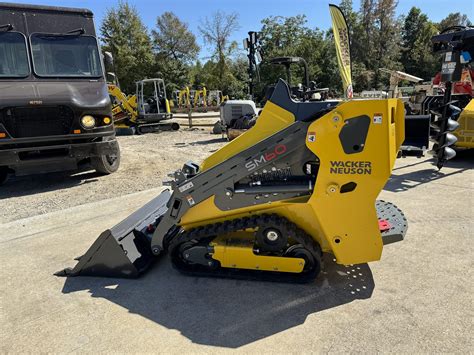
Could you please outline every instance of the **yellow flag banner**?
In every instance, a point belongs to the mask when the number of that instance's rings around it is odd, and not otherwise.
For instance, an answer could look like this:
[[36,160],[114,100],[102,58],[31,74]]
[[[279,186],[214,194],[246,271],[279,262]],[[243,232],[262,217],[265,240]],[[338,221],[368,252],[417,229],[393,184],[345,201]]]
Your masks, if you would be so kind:
[[344,88],[345,97],[349,99],[353,98],[353,91],[351,73],[351,65],[350,44],[348,27],[344,16],[340,8],[335,5],[329,4],[332,21],[332,25],[336,50],[338,65]]

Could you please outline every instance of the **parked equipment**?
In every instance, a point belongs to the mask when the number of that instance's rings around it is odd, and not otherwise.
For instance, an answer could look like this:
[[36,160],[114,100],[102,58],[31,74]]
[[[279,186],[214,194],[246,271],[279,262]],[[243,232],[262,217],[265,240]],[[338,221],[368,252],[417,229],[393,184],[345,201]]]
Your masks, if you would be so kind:
[[248,100],[230,100],[225,102],[220,108],[220,119],[219,123],[221,127],[221,131],[226,133],[227,138],[229,141],[234,139],[254,125],[258,115],[255,103],[253,100],[255,82],[259,81],[259,69],[257,61],[261,61],[259,37],[257,32],[250,31],[247,38],[243,40],[244,47],[247,51],[248,63],[248,74],[249,78],[248,85]]
[[132,96],[126,96],[117,85],[113,84],[108,85],[109,94],[114,98],[115,104],[113,108],[114,119],[117,130],[130,130],[134,133],[142,134],[167,130],[179,130],[179,124],[175,122],[163,122],[173,118],[173,116],[171,112],[169,102],[166,96],[166,92],[164,80],[155,78],[142,80],[136,83],[136,94]]
[[220,123],[228,138],[228,140],[232,140],[254,125],[258,116],[258,113],[254,101],[250,100],[228,100],[220,105]]
[[385,73],[390,74],[390,87],[389,89],[390,97],[395,98],[402,98],[402,96],[398,86],[401,80],[406,81],[417,83],[423,82],[423,79],[400,71],[391,70],[383,68],[379,70]]
[[[455,150],[451,147],[461,143],[463,147],[474,147],[474,120],[472,99],[473,95],[472,80],[470,93],[457,95],[452,95],[453,83],[461,80],[464,67],[469,69],[474,57],[474,27],[455,26],[446,29],[432,38],[434,52],[443,55],[443,61],[440,81],[444,83],[445,89],[443,98],[435,97],[430,102],[425,104],[432,116],[432,129],[431,138],[435,141],[432,152],[435,157],[437,166],[440,170],[446,161],[453,158],[456,154]],[[462,111],[467,108],[466,112]]]
[[93,15],[89,10],[42,6],[0,3],[0,183],[4,181],[9,173],[23,175],[77,169],[81,163],[90,163],[95,170],[104,174],[114,173],[120,165],[120,151],[117,143],[112,119],[111,104],[107,91],[102,62],[94,28]]
[[207,107],[207,91],[206,87],[201,87],[201,88],[194,90],[193,91],[192,95],[191,95],[193,99],[193,107],[196,108],[200,107],[201,108],[206,109]]
[[198,89],[191,89],[187,86],[181,90],[176,90],[173,94],[173,99],[170,103],[172,112],[177,113],[187,113],[191,110],[197,112],[217,111],[222,103],[229,99],[227,95],[223,95],[222,91],[218,90],[209,90],[204,86],[202,86]]
[[[259,33],[250,30],[248,38],[244,39],[244,47],[248,52],[248,67],[249,79],[248,86],[249,100],[232,100],[224,102],[221,106],[220,111],[220,123],[222,130],[226,132],[228,140],[233,140],[248,129],[254,125],[258,117],[258,112],[253,97],[255,83],[260,80],[259,67],[259,62],[262,62],[261,47],[259,40]],[[289,85],[292,99],[299,101],[310,100],[323,100],[327,97],[328,89],[324,88],[320,89],[316,87],[315,83],[309,81],[308,65],[304,59],[299,57],[279,57],[268,60],[268,64],[281,66],[285,67],[286,80]],[[303,67],[303,83],[292,86],[291,68],[294,64]],[[275,85],[271,85],[265,88],[265,93],[264,102],[272,95]]]
[[190,162],[174,174],[168,189],[119,224],[103,232],[74,268],[56,273],[61,276],[86,276],[137,277],[147,269],[159,255],[167,251],[175,267],[188,275],[220,276],[294,282],[308,282],[313,280],[321,271],[321,253],[332,253],[339,264],[358,264],[380,259],[383,245],[404,239],[407,223],[401,211],[391,203],[375,200],[389,178],[400,146],[404,139],[404,103],[396,99],[339,102],[333,101],[293,101],[288,84],[280,80],[254,126],[239,137],[208,157],[200,166]]
[[398,86],[401,80],[417,83],[421,83],[423,79],[403,72],[381,68],[382,72],[390,74],[390,79],[389,96],[393,98],[400,98],[404,103],[406,116],[405,129],[405,140],[401,147],[401,155],[415,155],[419,157],[424,156],[425,152],[429,146],[429,139],[430,119],[429,115],[408,115],[411,111],[409,100],[409,97],[404,97],[403,98]]
[[230,99],[228,95],[223,95],[222,91],[220,90],[210,90],[208,91],[207,100],[207,104],[208,108],[212,109],[217,108],[224,102]]
[[[309,80],[308,64],[302,57],[277,57],[275,58],[271,58],[268,62],[273,65],[282,65],[285,69],[286,75],[286,79],[290,87],[292,98],[295,100],[299,100],[324,101],[327,97],[330,88],[320,88],[316,87],[316,83]],[[303,68],[303,80],[296,85],[292,85],[293,82],[291,72],[291,67],[296,65]],[[274,84],[266,89],[266,98],[270,97],[274,88]]]
[[187,85],[184,89],[175,91],[173,97],[173,105],[172,103],[173,109],[189,109],[191,106],[191,99],[190,90],[188,86]]
[[[419,115],[406,115],[406,134],[407,140],[421,142],[427,147],[428,138],[434,142],[430,155],[434,155],[437,167],[441,169],[447,160],[453,159],[456,155],[455,148],[474,148],[474,106],[473,102],[474,90],[471,64],[474,53],[474,27],[455,26],[446,29],[438,35],[432,37],[433,49],[435,53],[443,54],[442,72],[437,74],[431,85],[431,89],[424,90],[420,96],[421,104],[416,106],[410,103],[411,111]],[[406,142],[401,149],[405,155]]]

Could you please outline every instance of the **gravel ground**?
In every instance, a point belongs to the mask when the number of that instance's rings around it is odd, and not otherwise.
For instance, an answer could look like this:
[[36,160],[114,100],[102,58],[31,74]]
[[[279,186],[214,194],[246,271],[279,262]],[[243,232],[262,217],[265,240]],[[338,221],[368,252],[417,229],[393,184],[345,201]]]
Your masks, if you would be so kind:
[[191,160],[199,163],[211,153],[223,146],[225,142],[220,135],[210,135],[210,128],[189,130],[185,128],[177,132],[165,132],[140,136],[124,136],[118,137],[121,149],[122,159],[119,171],[108,176],[102,176],[90,170],[77,173],[55,173],[32,176],[10,178],[5,185],[0,187],[0,224],[36,215],[43,214],[113,197],[124,195],[160,186],[163,180],[167,180],[167,174],[181,167],[187,161]]

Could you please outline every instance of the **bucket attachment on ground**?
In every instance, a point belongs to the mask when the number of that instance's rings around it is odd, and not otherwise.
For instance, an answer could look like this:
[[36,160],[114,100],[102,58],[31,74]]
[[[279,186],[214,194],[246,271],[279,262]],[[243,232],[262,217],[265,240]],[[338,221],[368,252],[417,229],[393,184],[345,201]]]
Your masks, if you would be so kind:
[[110,229],[103,232],[84,255],[78,258],[79,262],[74,268],[67,268],[54,274],[58,276],[96,276],[130,278],[135,278],[148,269],[156,259],[151,250],[150,245],[150,238],[147,231],[150,225],[154,224],[167,210],[167,202],[169,201],[171,194],[169,190],[165,190],[157,197],[152,200],[121,222]]

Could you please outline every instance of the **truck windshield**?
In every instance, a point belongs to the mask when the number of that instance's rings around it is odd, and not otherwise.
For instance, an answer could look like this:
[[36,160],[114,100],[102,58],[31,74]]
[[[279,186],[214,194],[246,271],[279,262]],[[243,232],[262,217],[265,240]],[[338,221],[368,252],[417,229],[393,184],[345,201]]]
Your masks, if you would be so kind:
[[102,71],[97,43],[95,38],[90,36],[65,35],[43,34],[34,34],[30,36],[33,56],[33,65],[36,75],[48,77],[102,77]]
[[25,77],[29,75],[29,68],[25,37],[21,34],[17,32],[0,32],[0,78],[7,77]]

